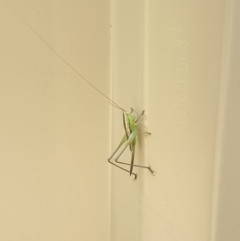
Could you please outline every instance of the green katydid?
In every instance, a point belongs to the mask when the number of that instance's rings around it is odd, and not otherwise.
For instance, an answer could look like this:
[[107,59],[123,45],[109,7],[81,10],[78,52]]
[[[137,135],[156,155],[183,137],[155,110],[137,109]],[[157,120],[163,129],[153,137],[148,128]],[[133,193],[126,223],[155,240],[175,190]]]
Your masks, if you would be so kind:
[[[136,118],[133,114],[132,115],[133,111],[132,107],[130,112],[128,112],[121,107],[102,92],[90,82],[73,67],[54,49],[44,40],[41,36],[26,20],[21,14],[17,11],[20,16],[35,34],[44,42],[47,47],[67,65],[73,71],[82,79],[87,83],[107,100],[112,106],[121,110],[123,114],[123,122],[125,133],[120,143],[117,148],[113,153],[108,159],[108,162],[117,167],[127,172],[131,175],[134,175],[134,181],[137,177],[137,174],[133,172],[133,167],[136,167],[148,169],[153,175],[154,173],[150,166],[135,165],[134,162],[136,142],[137,135],[141,133],[150,134],[152,133],[146,132],[139,132],[138,129],[138,120],[144,115],[144,111]],[[131,153],[131,163],[127,163],[118,161],[118,160],[123,153],[127,148],[129,146]],[[111,161],[114,156],[123,145],[125,145],[124,146],[121,151],[115,159],[116,164]],[[130,170],[127,169],[120,166],[119,164],[124,165],[130,166]]]
[[[136,138],[139,133],[141,133],[152,134],[148,132],[139,132],[138,129],[137,123],[140,118],[140,117],[144,115],[144,111],[140,114],[138,118],[137,118],[132,114],[133,110],[131,107],[131,112],[127,113],[126,111],[121,108],[123,112],[123,122],[125,133],[120,143],[117,148],[113,153],[108,159],[109,163],[125,171],[130,173],[130,175],[134,175],[134,181],[137,177],[137,174],[132,172],[133,171],[133,167],[147,168],[153,175],[154,173],[150,166],[135,165],[134,162],[135,151],[136,143]],[[130,150],[132,154],[131,160],[131,164],[123,162],[118,161],[119,158],[126,149],[129,145]],[[113,157],[124,143],[126,144],[120,153],[115,159],[116,162],[120,164],[129,165],[130,167],[130,171],[115,164],[116,163],[110,162]]]

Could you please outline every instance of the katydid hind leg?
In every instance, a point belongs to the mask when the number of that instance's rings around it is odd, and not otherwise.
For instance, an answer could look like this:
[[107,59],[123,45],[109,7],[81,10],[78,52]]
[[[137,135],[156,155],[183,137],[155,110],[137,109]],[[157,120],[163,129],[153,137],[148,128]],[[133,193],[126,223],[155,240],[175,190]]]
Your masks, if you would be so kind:
[[116,153],[119,149],[127,140],[127,138],[126,134],[125,134],[122,139],[120,143],[116,149],[108,159],[109,160],[111,160]]
[[112,160],[108,160],[109,163],[119,168],[124,171],[128,172],[130,175],[134,175],[134,180],[138,179],[137,178],[137,174],[132,172],[133,173],[130,173],[131,172],[130,171],[124,168],[123,168],[120,166],[112,162],[110,161]]
[[116,158],[115,161],[120,164],[131,166],[130,170],[130,174],[131,176],[131,171],[133,168],[134,167],[145,168],[149,170],[153,175],[154,173],[154,171],[152,170],[150,166],[135,165],[134,163],[135,149],[136,148],[133,148],[132,153],[132,155],[131,164],[123,162],[118,161],[118,160],[123,153],[126,149],[128,146],[129,145],[133,142],[134,138],[136,138],[137,134],[138,134],[137,131],[136,132],[132,132],[123,149],[120,153]]
[[133,169],[134,161],[135,151],[135,147],[132,151],[131,163],[130,170],[130,176],[131,176]]
[[[130,171],[116,164],[111,161],[112,158],[122,145],[127,141],[127,137],[126,134],[125,134],[122,139],[120,143],[116,149],[113,153],[108,159],[108,162],[113,165],[117,167],[122,170],[127,172],[130,173]],[[134,173],[131,172],[132,175],[134,175],[134,180],[138,179],[137,178],[137,174],[135,173]]]
[[130,144],[133,142],[137,135],[137,130],[136,130],[132,132],[127,141],[124,147],[120,153],[116,158],[115,161],[116,161],[116,163],[119,158]]
[[130,165],[130,163],[121,162],[117,160],[114,160],[119,164],[121,164],[131,166],[130,170],[130,174],[131,176],[131,171],[133,168],[134,167],[143,168],[148,169],[154,176],[154,171],[152,170],[150,166],[137,165],[133,164],[134,162],[134,160],[135,152],[133,157],[133,153],[132,155],[133,163],[132,161]]

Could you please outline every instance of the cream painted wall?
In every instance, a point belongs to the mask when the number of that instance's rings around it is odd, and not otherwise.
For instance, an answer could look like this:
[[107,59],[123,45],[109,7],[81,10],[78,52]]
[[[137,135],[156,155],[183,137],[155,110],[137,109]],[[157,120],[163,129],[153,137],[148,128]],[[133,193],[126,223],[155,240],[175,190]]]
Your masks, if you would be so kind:
[[0,162],[1,208],[0,221],[1,225],[0,240],[42,240],[108,240],[109,232],[109,166],[106,159],[109,152],[109,106],[106,101],[93,90],[56,56],[49,49],[21,18],[16,11],[17,10],[49,44],[65,58],[67,62],[104,92],[109,94],[110,60],[110,10],[108,1],[102,1],[98,4],[87,1],[44,1],[14,1],[15,8],[8,2],[1,4],[1,91],[1,147]]
[[[236,1],[133,1],[114,1],[112,13],[113,19],[113,67],[114,99],[126,108],[130,105],[139,113],[145,108],[146,116],[143,126],[153,133],[151,137],[141,137],[138,155],[136,159],[142,164],[151,165],[156,172],[154,177],[145,170],[138,170],[139,178],[138,183],[131,183],[124,178],[125,174],[113,169],[112,181],[111,218],[111,230],[112,240],[181,240],[218,241],[220,237],[229,237],[233,240],[239,240],[239,209],[237,204],[240,198],[238,173],[240,156],[237,147],[231,155],[231,161],[227,153],[239,142],[233,144],[224,140],[228,135],[229,123],[235,123],[232,130],[235,135],[232,140],[238,139],[239,128],[236,124],[239,117],[239,101],[235,101],[232,105],[234,99],[239,100],[238,72],[232,73],[231,65],[238,63],[237,54],[237,45],[233,48],[231,39],[238,36],[237,25],[237,6]],[[120,120],[113,128],[114,142],[116,147],[120,133],[117,128],[120,124]],[[232,107],[231,116],[224,106]],[[226,168],[230,161],[235,168]],[[115,113],[113,124],[120,114]],[[229,214],[229,205],[232,206]],[[225,196],[226,190],[229,196]]]
[[[1,51],[0,92],[1,97],[0,142],[0,187],[1,191],[0,208],[0,240],[86,240],[137,241],[142,240],[215,241],[224,225],[218,222],[220,210],[219,200],[222,196],[219,178],[223,161],[220,149],[223,142],[222,130],[225,116],[227,75],[229,62],[224,59],[231,46],[231,1],[157,1],[72,1],[34,1],[20,0],[13,3],[2,2],[0,10],[2,36],[0,40]],[[132,107],[139,115],[144,108],[146,113],[140,124],[141,128],[152,132],[151,136],[140,135],[135,163],[150,165],[155,172],[155,177],[146,170],[133,169],[138,173],[138,180],[134,182],[128,174],[108,164],[106,159],[119,143],[123,134],[122,113],[118,110],[110,107],[107,101],[80,78],[46,46],[19,15],[17,10],[43,39],[83,76],[127,111]],[[130,160],[129,150],[121,158],[125,161]]]

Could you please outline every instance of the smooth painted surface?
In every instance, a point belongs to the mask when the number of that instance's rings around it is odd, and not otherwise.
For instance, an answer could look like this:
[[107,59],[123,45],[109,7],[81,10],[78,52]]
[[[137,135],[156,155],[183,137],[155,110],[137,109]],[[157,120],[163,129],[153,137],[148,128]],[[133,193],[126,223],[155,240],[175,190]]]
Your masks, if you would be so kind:
[[[134,8],[128,1],[114,1],[113,10],[115,32],[113,37],[113,67],[114,99],[128,107],[133,107],[139,114],[144,108],[147,114],[142,126],[152,132],[151,137],[141,137],[141,145],[144,151],[139,151],[135,162],[151,166],[156,173],[154,177],[145,170],[137,170],[139,182],[134,184],[125,180],[126,173],[114,169],[113,175],[111,215],[112,219],[112,240],[162,240],[166,241],[179,240],[188,241],[193,240],[206,241],[210,240],[211,230],[214,167],[219,160],[216,159],[217,133],[217,128],[219,124],[219,95],[221,88],[223,48],[225,44],[225,21],[229,21],[226,15],[227,1],[133,1]],[[120,138],[121,134],[113,130],[114,136],[114,143]],[[125,160],[130,157],[126,155]]]
[[240,139],[240,130],[239,126],[240,120],[240,72],[239,68],[240,56],[240,50],[239,46],[240,36],[239,25],[240,21],[239,14],[240,6],[239,1],[232,1],[226,13],[226,19],[228,20],[225,31],[226,43],[222,69],[224,70],[222,78],[221,103],[221,121],[218,130],[218,134],[219,140],[217,148],[218,165],[216,165],[215,170],[214,182],[215,186],[213,200],[212,238],[213,241],[218,241],[231,240],[236,241],[240,240],[240,210],[239,206],[240,200],[240,192],[239,188],[240,184],[239,174],[240,166],[240,151],[239,147]]
[[17,13],[16,8],[26,20],[38,33],[76,69],[105,93],[109,93],[110,51],[110,10],[108,1],[102,1],[98,4],[87,1],[15,1],[15,10],[10,2],[1,2],[1,49],[0,106],[1,110],[0,125],[1,134],[0,141],[0,188],[1,192],[0,205],[0,240],[18,241],[43,240],[47,241],[62,240],[109,240],[109,166],[107,162],[109,135],[109,107],[106,101],[93,90],[57,57],[50,50],[29,27]]

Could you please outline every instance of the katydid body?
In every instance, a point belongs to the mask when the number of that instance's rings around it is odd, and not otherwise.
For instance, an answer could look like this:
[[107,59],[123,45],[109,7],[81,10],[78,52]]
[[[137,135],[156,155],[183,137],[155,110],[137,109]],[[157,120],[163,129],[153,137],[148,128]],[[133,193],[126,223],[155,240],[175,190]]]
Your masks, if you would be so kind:
[[[83,80],[88,84],[106,99],[107,99],[110,104],[116,108],[122,110],[123,114],[123,122],[125,133],[120,143],[117,148],[110,157],[109,159],[108,157],[108,162],[117,167],[127,172],[131,175],[134,175],[134,181],[137,177],[137,173],[133,173],[133,167],[136,167],[148,169],[153,175],[153,172],[150,166],[146,166],[136,165],[134,163],[135,150],[136,144],[136,140],[138,133],[142,133],[151,134],[147,132],[139,132],[138,129],[137,123],[140,117],[144,115],[144,110],[141,114],[137,119],[132,113],[133,111],[131,108],[131,112],[128,113],[121,107],[115,102],[102,92],[89,81],[82,75],[63,58],[55,49],[50,46],[47,42],[28,22],[20,13],[16,10],[20,16],[34,33],[44,42],[47,47],[67,65],[73,71]],[[127,163],[118,161],[118,160],[122,154],[127,148],[129,146],[131,153],[131,163]],[[113,157],[123,145],[124,145],[123,149],[121,151],[114,160],[118,163],[117,164],[112,162]],[[120,166],[119,164],[123,165],[127,165],[131,168],[129,170]]]
[[[144,110],[141,114],[137,119],[132,113],[133,111],[132,109],[130,113],[127,113],[124,109],[123,111],[123,122],[125,133],[120,143],[117,148],[113,153],[108,159],[108,162],[117,167],[125,171],[130,173],[130,175],[134,175],[134,181],[137,177],[137,173],[133,173],[133,167],[147,168],[152,174],[154,173],[151,168],[150,166],[134,165],[135,150],[136,144],[136,140],[138,133],[139,135],[137,123],[141,116],[143,116],[144,112]],[[118,161],[119,158],[127,148],[129,146],[132,155],[131,159],[131,163],[127,163]],[[115,161],[119,164],[127,165],[130,166],[130,170],[128,170],[112,162],[111,160],[113,157],[118,151],[125,142],[125,145],[122,150],[115,159]],[[145,132],[146,134],[150,134],[149,132]]]

